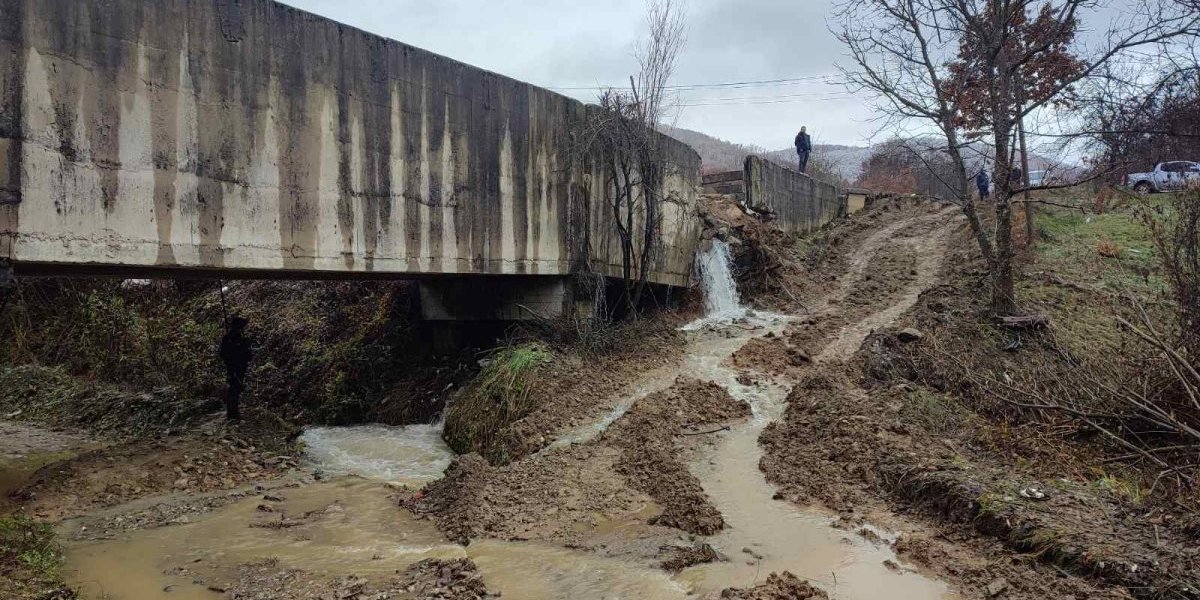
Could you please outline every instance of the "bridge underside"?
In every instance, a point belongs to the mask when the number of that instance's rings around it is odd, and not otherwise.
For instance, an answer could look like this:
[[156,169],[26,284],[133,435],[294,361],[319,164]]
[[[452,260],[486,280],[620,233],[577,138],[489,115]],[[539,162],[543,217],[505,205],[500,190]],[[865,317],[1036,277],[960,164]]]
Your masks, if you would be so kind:
[[[434,321],[517,321],[554,319],[568,315],[591,318],[592,302],[591,295],[578,299],[573,277],[567,276],[405,274],[401,273],[282,270],[252,270],[150,267],[109,265],[17,263],[11,269],[16,278],[65,277],[99,277],[123,279],[234,280],[286,280],[309,281],[364,280],[408,280],[418,283],[421,312],[423,319]],[[0,263],[0,271],[10,268]],[[0,279],[6,279],[4,273],[0,273]]]

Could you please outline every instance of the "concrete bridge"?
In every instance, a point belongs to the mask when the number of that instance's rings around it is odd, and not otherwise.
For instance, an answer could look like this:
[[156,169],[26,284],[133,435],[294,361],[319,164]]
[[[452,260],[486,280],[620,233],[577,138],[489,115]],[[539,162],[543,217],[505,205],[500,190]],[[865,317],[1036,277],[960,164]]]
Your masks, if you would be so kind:
[[[551,315],[570,305],[569,275],[584,271],[619,277],[622,261],[615,228],[595,168],[568,155],[570,133],[592,108],[560,95],[267,0],[0,0],[0,259],[10,259],[19,273],[311,278],[360,277],[424,277],[430,317],[511,318],[518,304]],[[688,284],[699,232],[695,211],[700,157],[682,143],[668,139],[662,239],[652,256],[651,282],[675,286]]]

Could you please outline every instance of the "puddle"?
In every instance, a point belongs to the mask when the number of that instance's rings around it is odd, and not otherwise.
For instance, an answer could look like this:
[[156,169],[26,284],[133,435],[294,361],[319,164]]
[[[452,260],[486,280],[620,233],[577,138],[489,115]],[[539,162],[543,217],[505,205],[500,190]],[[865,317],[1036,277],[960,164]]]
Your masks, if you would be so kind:
[[[276,492],[285,500],[271,503],[256,498],[226,507],[185,525],[133,532],[121,539],[68,546],[64,575],[84,600],[145,600],[153,598],[212,600],[226,597],[207,588],[237,579],[237,566],[274,559],[280,569],[295,568],[331,578],[352,574],[369,579],[385,580],[422,559],[471,557],[476,563],[489,589],[504,591],[504,597],[534,600],[567,600],[613,598],[683,599],[686,595],[684,588],[661,571],[579,551],[535,543],[482,540],[465,547],[446,542],[431,521],[417,519],[397,507],[390,490],[379,482],[348,476],[339,480]],[[263,503],[273,506],[273,512],[265,513],[256,508]],[[288,527],[271,526],[282,522],[293,523]]]
[[[165,597],[189,600],[209,600],[225,597],[208,589],[208,584],[236,579],[237,566],[276,558],[281,568],[297,568],[334,577],[352,573],[364,577],[384,577],[426,558],[454,558],[463,556],[462,548],[445,542],[432,523],[418,520],[397,508],[388,488],[379,483],[352,477],[336,481],[274,492],[285,499],[281,502],[267,502],[258,497],[237,503],[204,516],[191,524],[136,531],[115,540],[67,546],[64,574],[71,585],[79,589],[83,599],[136,600]],[[258,511],[259,504],[270,504],[275,512]],[[285,521],[297,523],[289,527],[271,526]]]
[[[440,426],[395,427],[367,426],[346,428],[313,428],[303,435],[308,461],[324,472],[350,474],[328,482],[271,492],[284,499],[277,503],[256,497],[201,516],[194,523],[133,532],[113,540],[67,545],[64,575],[84,600],[144,600],[154,598],[177,600],[215,600],[226,596],[207,588],[214,583],[225,585],[237,579],[239,565],[276,559],[279,569],[293,568],[332,578],[352,574],[369,579],[385,580],[420,560],[469,557],[475,561],[489,589],[502,591],[505,597],[535,600],[623,599],[684,599],[688,591],[661,570],[571,549],[539,543],[478,540],[466,548],[446,541],[431,521],[418,519],[398,507],[386,482],[417,486],[440,476],[452,455],[440,439]],[[271,505],[271,513],[258,510],[261,504]]]
[[9,421],[0,421],[0,513],[12,506],[9,494],[25,485],[38,470],[45,466],[70,459],[82,452],[103,445],[78,433],[51,430],[29,424]]

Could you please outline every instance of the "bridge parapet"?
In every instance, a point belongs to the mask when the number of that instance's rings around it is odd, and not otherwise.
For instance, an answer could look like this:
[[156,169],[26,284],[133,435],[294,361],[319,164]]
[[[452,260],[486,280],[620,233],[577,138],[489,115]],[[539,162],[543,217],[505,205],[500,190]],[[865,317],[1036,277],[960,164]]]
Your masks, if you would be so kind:
[[[181,271],[291,277],[476,275],[565,276],[586,266],[610,277],[621,274],[621,249],[602,195],[600,177],[566,155],[568,134],[592,109],[570,98],[267,0],[0,0],[0,181],[0,258],[11,258],[20,270],[176,273]],[[684,144],[667,138],[666,212],[650,275],[655,284],[687,285],[700,225],[694,217],[700,158]]]

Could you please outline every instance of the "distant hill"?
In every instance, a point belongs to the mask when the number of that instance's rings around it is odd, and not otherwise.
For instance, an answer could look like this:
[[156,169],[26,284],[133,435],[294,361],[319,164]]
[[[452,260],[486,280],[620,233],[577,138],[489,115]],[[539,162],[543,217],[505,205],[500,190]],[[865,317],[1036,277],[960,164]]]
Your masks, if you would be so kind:
[[[720,139],[703,133],[681,128],[663,127],[663,132],[691,146],[701,156],[703,172],[708,173],[731,171],[741,169],[747,155],[757,154],[779,164],[794,167],[796,163],[795,151],[791,148],[770,151],[754,145],[745,145]],[[828,166],[830,172],[843,180],[840,184],[852,184],[858,180],[866,163],[874,151],[887,146],[883,143],[874,147],[819,144],[815,145],[812,160]],[[1030,152],[1030,171],[1049,170],[1061,176],[1078,173],[1080,166],[1066,163]],[[969,176],[973,176],[985,163],[984,157],[990,156],[989,147],[981,142],[972,142],[963,152]],[[936,138],[918,138],[910,138],[908,143],[915,147],[929,147],[931,152],[942,145]]]
[[[771,151],[754,145],[745,145],[720,139],[703,133],[681,128],[664,127],[663,132],[689,145],[701,156],[704,172],[721,172],[741,169],[747,155],[757,154],[775,162],[794,167],[796,160],[795,151],[791,148]],[[871,148],[839,145],[823,145],[819,144],[814,147],[814,159],[825,160],[841,178],[851,182],[859,176],[863,164],[871,154]]]

